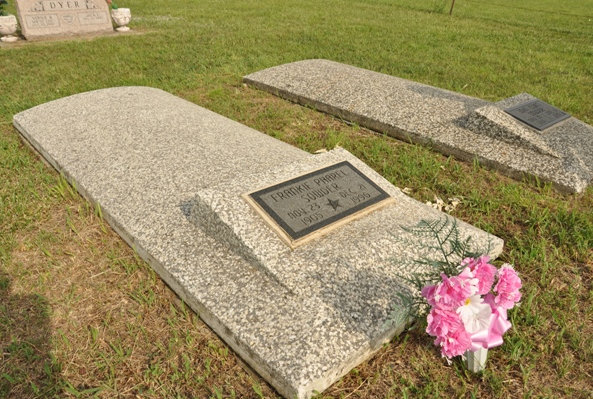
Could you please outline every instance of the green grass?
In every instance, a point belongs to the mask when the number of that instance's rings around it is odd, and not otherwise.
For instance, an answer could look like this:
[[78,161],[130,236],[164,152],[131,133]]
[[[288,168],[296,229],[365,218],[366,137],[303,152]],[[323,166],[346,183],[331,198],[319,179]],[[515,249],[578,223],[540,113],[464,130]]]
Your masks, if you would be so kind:
[[245,366],[171,291],[102,220],[100,210],[87,203],[20,140],[11,123],[11,115],[41,103],[88,90],[121,85],[145,85],[161,88],[308,151],[342,145],[396,185],[410,188],[412,196],[422,201],[462,196],[462,203],[453,214],[506,240],[501,261],[514,263],[524,282],[522,306],[509,313],[514,324],[503,345],[489,352],[488,369],[481,375],[470,375],[458,361],[449,366],[441,359],[421,326],[400,336],[319,396],[323,398],[476,397],[484,398],[529,397],[592,397],[593,389],[593,188],[579,196],[562,195],[543,183],[514,181],[479,166],[444,157],[428,148],[392,140],[242,85],[241,76],[267,67],[308,58],[326,58],[495,101],[526,91],[593,124],[593,1],[525,0],[521,2],[458,0],[452,17],[448,16],[449,1],[375,0],[371,1],[197,0],[162,1],[128,0],[117,5],[132,8],[134,35],[1,46],[0,58],[0,397],[56,397],[243,398],[276,397],[274,390]]

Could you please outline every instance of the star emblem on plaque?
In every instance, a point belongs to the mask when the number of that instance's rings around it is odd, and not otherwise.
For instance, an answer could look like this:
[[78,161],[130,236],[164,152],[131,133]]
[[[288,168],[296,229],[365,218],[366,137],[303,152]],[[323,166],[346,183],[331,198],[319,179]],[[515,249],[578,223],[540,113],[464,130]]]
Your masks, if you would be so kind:
[[328,205],[332,207],[334,211],[337,210],[338,207],[343,207],[341,206],[343,205],[339,204],[339,200],[335,200],[329,199],[328,200],[327,206]]

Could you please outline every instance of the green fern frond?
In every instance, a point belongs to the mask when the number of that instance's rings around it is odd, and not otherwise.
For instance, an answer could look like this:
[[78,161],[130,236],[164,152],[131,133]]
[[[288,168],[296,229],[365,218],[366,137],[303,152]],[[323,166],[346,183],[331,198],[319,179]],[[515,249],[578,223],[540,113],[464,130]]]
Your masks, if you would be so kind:
[[491,243],[487,248],[472,248],[471,237],[462,238],[458,228],[456,219],[448,216],[433,220],[422,220],[415,226],[410,228],[402,226],[403,230],[414,236],[416,242],[420,239],[426,243],[425,249],[429,249],[433,253],[432,257],[425,257],[415,260],[416,264],[420,266],[412,276],[397,276],[405,285],[414,289],[404,290],[398,294],[399,303],[408,309],[408,318],[415,318],[424,316],[427,310],[426,302],[419,294],[422,288],[428,285],[436,284],[441,278],[441,273],[450,276],[459,274],[461,270],[460,260],[469,257],[477,257],[489,252]]

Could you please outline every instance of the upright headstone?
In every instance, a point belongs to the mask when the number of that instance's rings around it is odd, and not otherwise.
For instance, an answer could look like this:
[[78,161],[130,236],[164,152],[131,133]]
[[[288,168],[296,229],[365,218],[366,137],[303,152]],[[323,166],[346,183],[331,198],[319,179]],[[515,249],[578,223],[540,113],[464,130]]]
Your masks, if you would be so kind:
[[17,11],[22,33],[28,41],[50,37],[69,36],[84,34],[114,32],[107,3],[103,0],[16,0]]

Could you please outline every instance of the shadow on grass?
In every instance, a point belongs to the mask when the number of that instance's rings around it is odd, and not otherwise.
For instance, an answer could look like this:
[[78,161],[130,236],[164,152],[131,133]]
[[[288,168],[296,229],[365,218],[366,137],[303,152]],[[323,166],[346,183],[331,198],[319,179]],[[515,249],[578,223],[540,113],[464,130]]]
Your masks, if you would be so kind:
[[61,390],[60,367],[50,353],[50,342],[49,305],[46,299],[39,295],[10,295],[10,280],[7,274],[0,270],[0,398],[22,398],[49,397],[57,395]]

